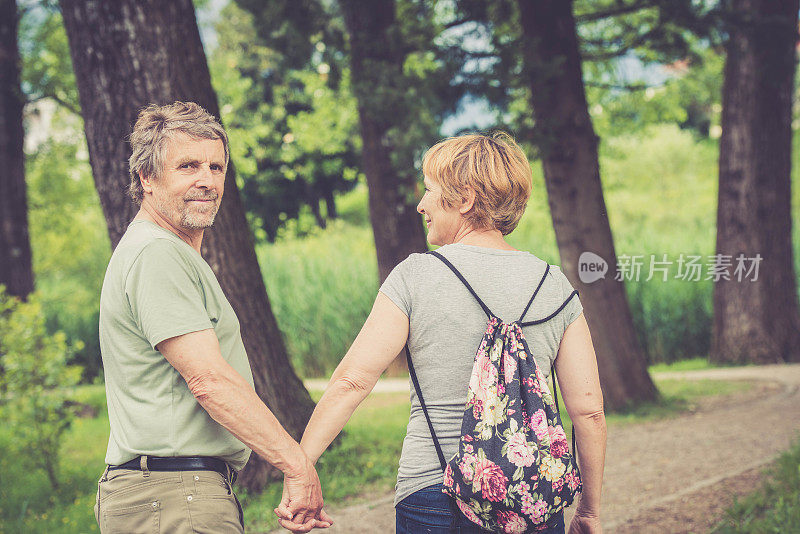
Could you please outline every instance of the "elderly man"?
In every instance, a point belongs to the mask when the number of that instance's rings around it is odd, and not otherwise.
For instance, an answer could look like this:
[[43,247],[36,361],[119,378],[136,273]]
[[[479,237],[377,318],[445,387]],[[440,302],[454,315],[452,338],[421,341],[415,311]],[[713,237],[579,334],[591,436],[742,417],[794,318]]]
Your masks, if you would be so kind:
[[200,255],[204,229],[212,225],[222,199],[229,155],[227,135],[218,122],[197,104],[177,102],[166,106],[151,105],[141,112],[131,135],[130,194],[140,207],[111,257],[102,288],[99,327],[111,431],[106,456],[107,467],[100,478],[95,513],[102,532],[244,532],[242,510],[232,488],[233,479],[249,458],[251,449],[285,473],[290,507],[305,528],[330,526],[323,510],[319,479],[311,462],[256,394],[237,319],[211,268]]

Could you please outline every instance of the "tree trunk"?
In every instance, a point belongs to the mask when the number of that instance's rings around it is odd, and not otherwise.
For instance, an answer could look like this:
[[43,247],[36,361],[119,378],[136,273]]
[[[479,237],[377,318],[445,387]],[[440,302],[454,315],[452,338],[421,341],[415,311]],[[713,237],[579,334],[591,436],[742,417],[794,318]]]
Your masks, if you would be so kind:
[[23,145],[24,133],[22,120],[24,100],[20,85],[20,60],[17,42],[17,32],[18,18],[15,0],[0,0],[0,281],[0,285],[5,285],[8,294],[25,299],[34,289],[31,252],[28,229],[26,189]]
[[357,102],[363,146],[362,152],[363,166],[369,191],[369,207],[376,248],[380,282],[384,280],[395,266],[410,254],[428,250],[421,218],[416,212],[412,201],[415,184],[412,161],[403,162],[405,171],[400,172],[392,165],[393,142],[388,133],[403,111],[403,66],[404,56],[395,21],[395,0],[376,0],[368,4],[357,0],[341,0],[340,4],[349,36],[352,86]]
[[571,0],[518,0],[523,33],[523,59],[532,94],[531,102],[536,122],[533,140],[540,148],[549,203],[564,271],[580,295],[591,331],[598,362],[601,383],[607,408],[618,409],[630,404],[656,399],[657,391],[647,371],[645,354],[637,339],[623,283],[610,276],[584,285],[579,278],[579,257],[586,250],[603,257],[612,273],[618,264],[603,196],[598,159],[598,141],[588,112]]
[[[138,209],[127,197],[129,145],[125,142],[140,109],[150,103],[166,104],[176,100],[195,101],[218,118],[219,111],[200,37],[191,0],[160,1],[156,0],[117,0],[113,2],[94,0],[62,0],[61,5],[75,71],[93,173],[114,247]],[[253,371],[256,391],[293,437],[299,438],[313,410],[313,401],[292,368],[269,302],[236,182],[232,163],[228,169],[225,197],[213,228],[205,232],[203,255],[214,270],[241,323],[241,332]],[[248,490],[259,491],[274,470],[254,454],[239,480]]]
[[324,194],[324,200],[326,207],[326,217],[331,220],[338,218],[338,214],[335,201],[333,188],[331,184],[326,184]]
[[[769,363],[800,360],[800,321],[792,244],[791,197],[792,103],[797,43],[798,0],[733,0],[731,4],[729,34],[723,89],[722,135],[720,142],[718,211],[716,253],[731,259],[731,279],[718,281],[714,287],[714,327],[710,359],[717,362],[754,363]],[[763,257],[756,279],[754,270],[749,277],[733,276],[740,253],[744,256],[747,269],[755,265],[748,258]]]

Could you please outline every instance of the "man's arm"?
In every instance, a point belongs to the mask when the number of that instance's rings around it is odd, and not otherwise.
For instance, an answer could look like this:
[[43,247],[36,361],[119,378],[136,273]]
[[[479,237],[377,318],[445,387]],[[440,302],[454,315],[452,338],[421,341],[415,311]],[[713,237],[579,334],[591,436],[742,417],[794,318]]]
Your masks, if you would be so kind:
[[[222,358],[218,340],[212,328],[174,337],[158,343],[156,348],[186,381],[193,395],[210,416],[260,456],[283,472],[286,477],[290,501],[289,507],[295,515],[295,522],[302,523],[319,516],[323,503],[319,479],[313,465],[299,445],[285,430],[246,380]],[[327,522],[317,522],[316,526],[328,526]]]

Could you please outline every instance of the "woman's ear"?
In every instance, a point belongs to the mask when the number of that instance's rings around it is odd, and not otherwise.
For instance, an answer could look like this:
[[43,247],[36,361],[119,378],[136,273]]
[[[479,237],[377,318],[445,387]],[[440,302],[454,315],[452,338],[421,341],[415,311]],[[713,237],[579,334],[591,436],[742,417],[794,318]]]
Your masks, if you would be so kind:
[[473,206],[475,201],[476,195],[475,191],[471,188],[466,188],[465,195],[462,199],[462,204],[458,211],[463,215],[467,213],[471,210]]

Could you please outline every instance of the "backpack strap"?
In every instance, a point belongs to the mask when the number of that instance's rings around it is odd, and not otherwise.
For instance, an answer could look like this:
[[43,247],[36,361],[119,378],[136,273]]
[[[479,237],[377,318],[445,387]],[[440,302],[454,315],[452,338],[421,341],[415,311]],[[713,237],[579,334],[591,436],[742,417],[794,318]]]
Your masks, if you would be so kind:
[[546,263],[545,271],[541,279],[529,301],[517,322],[521,322],[524,318],[545,280],[549,272],[550,267],[549,263]]
[[553,318],[565,308],[572,298],[579,295],[577,290],[574,290],[561,305],[552,313],[545,318],[527,322],[519,323],[521,327],[525,327],[529,326],[536,325],[546,322]]
[[455,267],[452,263],[439,253],[435,251],[430,251],[427,253],[436,257],[443,262],[446,266],[450,268],[453,272],[460,280],[477,301],[489,318],[490,317],[496,317],[491,311],[485,303],[481,300],[473,289],[460,272]]
[[442,468],[443,472],[446,470],[447,463],[440,445],[436,436],[435,431],[422,395],[419,383],[408,347],[406,344],[405,349],[410,376],[422,408],[433,439],[434,446]]
[[[553,362],[551,365],[551,374],[553,386],[553,396],[556,408],[556,412],[560,413],[560,409],[558,403],[558,398],[555,366]],[[572,462],[575,467],[577,467],[577,453],[575,431],[574,425],[571,421],[572,430],[571,434],[572,446]]]

